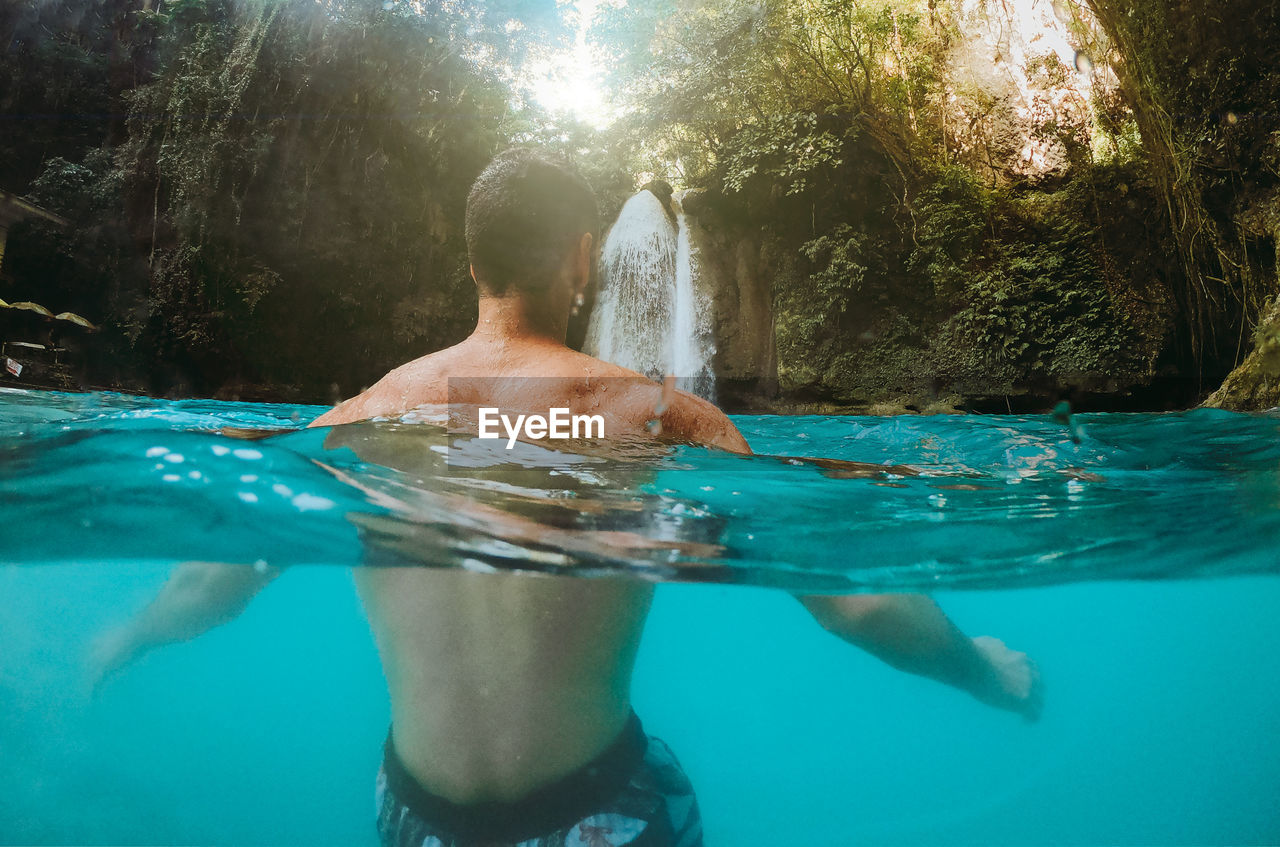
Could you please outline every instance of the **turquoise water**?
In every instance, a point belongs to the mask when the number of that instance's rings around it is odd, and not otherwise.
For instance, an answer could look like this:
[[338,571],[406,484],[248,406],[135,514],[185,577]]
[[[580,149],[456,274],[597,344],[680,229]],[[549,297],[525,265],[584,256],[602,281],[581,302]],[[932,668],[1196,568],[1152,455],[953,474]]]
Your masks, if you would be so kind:
[[[1242,415],[1209,410],[1165,415],[1081,415],[1064,424],[1047,417],[822,417],[738,416],[736,422],[759,456],[745,457],[684,446],[641,456],[638,451],[591,455],[457,437],[430,423],[381,422],[299,431],[321,408],[9,391],[0,394],[0,489],[9,516],[0,561],[102,563],[199,559],[279,565],[373,563],[487,568],[514,566],[589,573],[623,571],[661,580],[741,582],[804,589],[1015,587],[1090,579],[1183,577],[1276,572],[1280,559],[1280,415]],[[264,440],[247,441],[219,434],[220,427],[293,429]],[[814,465],[802,457],[823,457],[866,465]]]
[[[329,450],[318,430],[247,442],[216,434],[218,426],[299,427],[320,409],[7,391],[0,402],[0,598],[0,844],[372,844],[372,782],[388,717],[380,670],[345,568],[298,567],[263,592],[241,619],[198,640],[150,655],[93,699],[86,692],[82,653],[95,632],[126,617],[156,590],[172,560],[195,558],[297,564],[414,563],[399,541],[418,541],[434,563],[496,568],[532,554],[541,567],[635,571],[644,577],[813,587],[929,587],[967,633],[996,635],[1039,660],[1048,687],[1044,720],[1031,727],[936,684],[895,673],[821,631],[784,592],[731,585],[667,585],[660,590],[637,668],[636,705],[649,730],[670,741],[699,789],[710,844],[1264,844],[1280,842],[1280,738],[1277,734],[1280,583],[1275,577],[1280,536],[1280,418],[1213,413],[1080,416],[1072,428],[1045,418],[737,418],[757,452],[915,465],[925,476],[891,473],[841,479],[843,470],[679,449],[658,459],[599,459],[587,471],[561,456],[556,474],[537,468],[499,474],[465,447],[443,467],[413,445],[448,447],[448,437],[423,425],[360,425]],[[561,560],[526,532],[530,520],[550,529],[623,528]],[[517,515],[504,537],[465,506],[469,501]],[[367,463],[372,454],[394,458],[394,471]]]

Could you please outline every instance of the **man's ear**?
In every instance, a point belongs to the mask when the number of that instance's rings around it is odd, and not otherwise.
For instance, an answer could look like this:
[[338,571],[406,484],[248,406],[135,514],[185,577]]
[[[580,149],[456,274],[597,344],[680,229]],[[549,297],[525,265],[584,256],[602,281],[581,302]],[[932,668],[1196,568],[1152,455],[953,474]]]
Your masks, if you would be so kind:
[[587,287],[591,276],[591,265],[593,258],[593,248],[594,239],[592,233],[584,233],[580,240],[575,258],[575,278],[576,290],[581,291]]

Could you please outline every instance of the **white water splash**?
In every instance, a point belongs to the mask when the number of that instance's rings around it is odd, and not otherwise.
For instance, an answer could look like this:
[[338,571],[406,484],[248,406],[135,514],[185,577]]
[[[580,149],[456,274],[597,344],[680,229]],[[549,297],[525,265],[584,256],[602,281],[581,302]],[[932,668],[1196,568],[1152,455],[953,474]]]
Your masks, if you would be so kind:
[[601,256],[601,288],[588,328],[584,352],[657,379],[673,373],[680,388],[714,400],[715,382],[711,364],[714,347],[711,329],[711,303],[698,281],[696,252],[691,245],[688,224],[682,211],[678,211],[674,225],[661,201],[649,191],[641,191],[627,201],[604,243]]

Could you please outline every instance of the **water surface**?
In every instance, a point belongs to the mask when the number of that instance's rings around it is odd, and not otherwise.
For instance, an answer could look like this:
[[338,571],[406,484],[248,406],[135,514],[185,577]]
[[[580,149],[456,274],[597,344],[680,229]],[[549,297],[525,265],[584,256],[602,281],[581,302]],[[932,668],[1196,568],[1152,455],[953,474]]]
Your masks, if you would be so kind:
[[[533,569],[581,575],[624,572],[655,580],[732,582],[811,590],[1013,587],[1112,578],[1172,578],[1275,572],[1280,555],[1280,417],[1199,410],[1183,414],[1081,414],[1066,425],[1046,416],[827,417],[736,416],[735,421],[759,455],[748,457],[688,446],[607,452],[489,441],[453,434],[421,417],[303,430],[322,408],[193,400],[170,402],[113,395],[7,391],[0,395],[0,488],[8,515],[0,560],[13,563],[174,561],[193,558],[287,566],[364,564]],[[285,429],[271,438],[248,441],[221,433],[225,427]]]

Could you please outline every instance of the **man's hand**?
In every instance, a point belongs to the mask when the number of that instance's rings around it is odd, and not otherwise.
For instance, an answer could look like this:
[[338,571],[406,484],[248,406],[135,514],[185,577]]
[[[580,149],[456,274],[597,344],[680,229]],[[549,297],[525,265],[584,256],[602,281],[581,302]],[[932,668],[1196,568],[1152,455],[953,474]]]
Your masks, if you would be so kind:
[[1039,720],[1043,705],[1043,687],[1038,669],[1035,663],[1027,654],[1012,650],[996,637],[980,636],[972,639],[974,647],[985,661],[990,671],[972,690],[973,695],[984,703],[1020,714],[1030,723]]
[[279,569],[226,563],[192,561],[176,566],[165,584],[151,603],[124,625],[105,632],[95,640],[90,649],[88,659],[90,682],[95,692],[112,676],[149,651],[168,644],[189,640],[232,620],[242,613],[254,596],[280,573]]
[[86,662],[91,696],[96,696],[105,684],[109,680],[140,656],[141,652],[140,645],[135,628],[129,625],[124,625],[106,631],[97,636],[90,646]]
[[1038,670],[1026,654],[1010,650],[1000,640],[985,636],[971,639],[962,632],[929,597],[915,594],[796,596],[821,625],[831,633],[868,652],[897,669],[933,679],[968,692],[985,704],[1023,715],[1029,722],[1039,719],[1044,695]]

